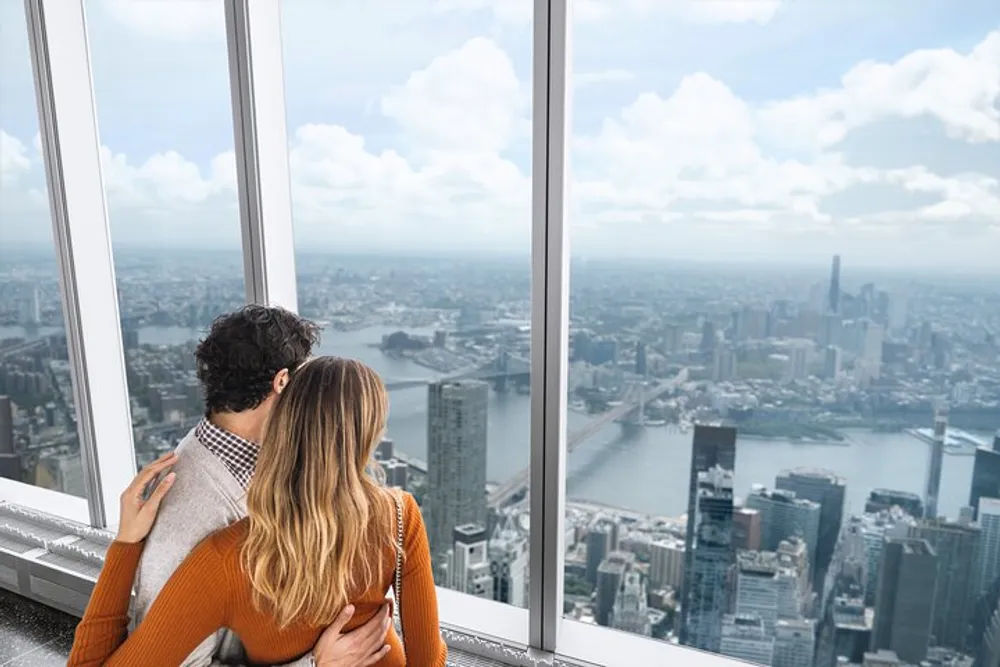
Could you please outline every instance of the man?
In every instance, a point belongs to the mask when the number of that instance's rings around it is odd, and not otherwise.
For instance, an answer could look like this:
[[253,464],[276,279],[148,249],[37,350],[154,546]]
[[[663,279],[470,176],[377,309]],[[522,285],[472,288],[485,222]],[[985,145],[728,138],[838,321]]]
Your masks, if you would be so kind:
[[[217,318],[196,351],[197,374],[203,390],[207,415],[177,446],[176,478],[171,492],[163,502],[155,524],[148,537],[135,582],[136,596],[133,623],[139,623],[168,579],[192,549],[206,536],[246,516],[245,493],[255,468],[262,427],[276,399],[288,382],[289,374],[308,358],[320,335],[317,325],[280,308],[252,305]],[[385,637],[390,620],[389,607],[352,633],[340,634],[352,611],[349,607],[321,637],[311,654],[292,664],[296,667],[359,667],[372,664],[385,654]],[[183,667],[198,667],[242,661],[242,648],[233,634],[224,630],[208,638],[186,661]]]

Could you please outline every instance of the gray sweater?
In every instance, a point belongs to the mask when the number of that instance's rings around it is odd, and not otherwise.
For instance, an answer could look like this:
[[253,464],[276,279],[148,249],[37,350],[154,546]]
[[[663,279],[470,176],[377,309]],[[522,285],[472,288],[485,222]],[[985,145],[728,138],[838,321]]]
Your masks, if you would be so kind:
[[[155,524],[147,539],[135,581],[135,603],[132,616],[133,624],[139,624],[170,577],[196,545],[209,535],[246,516],[245,491],[220,460],[203,446],[191,430],[175,450],[179,458],[173,469],[176,474],[174,486],[161,504]],[[203,667],[215,664],[243,664],[242,648],[236,636],[224,629],[205,639],[180,667]],[[302,667],[312,664],[307,656],[290,665]]]

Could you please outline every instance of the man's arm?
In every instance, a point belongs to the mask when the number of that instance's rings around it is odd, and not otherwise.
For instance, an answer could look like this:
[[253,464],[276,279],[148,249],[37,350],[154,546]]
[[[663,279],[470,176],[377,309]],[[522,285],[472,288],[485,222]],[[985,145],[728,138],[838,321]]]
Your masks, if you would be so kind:
[[354,614],[354,608],[350,605],[344,608],[332,625],[327,628],[319,639],[312,653],[313,663],[317,667],[368,667],[375,664],[388,654],[391,647],[384,641],[392,621],[391,603],[387,603],[380,612],[375,614],[363,625],[343,635],[342,630]]
[[[241,508],[233,507],[224,494],[215,487],[215,482],[182,454],[174,470],[177,474],[172,488],[161,504],[154,527],[147,538],[135,583],[136,594],[132,622],[138,625],[172,574],[205,537],[241,518]],[[313,653],[283,667],[365,667],[380,658],[388,626],[379,632],[381,619],[378,614],[364,625],[347,634],[341,634],[344,625],[351,617],[352,610],[327,629],[320,638]],[[211,635],[183,662],[181,667],[217,667],[246,664],[242,645],[233,633],[225,631]]]
[[[136,596],[133,617],[133,626],[138,626],[173,573],[204,538],[240,518],[240,509],[232,504],[210,476],[204,473],[190,457],[181,452],[174,470],[176,478],[171,491],[161,505],[156,522],[146,541],[146,545],[135,581]],[[207,667],[213,664],[213,657],[219,645],[220,633],[213,633],[182,663],[182,667]]]
[[[281,667],[368,667],[375,664],[389,653],[390,647],[385,641],[391,622],[391,601],[363,625],[347,633],[343,633],[343,629],[353,616],[354,609],[351,605],[344,608],[333,623],[321,635],[311,653]],[[244,667],[247,663],[242,647],[235,634],[229,633],[222,641],[218,655],[226,655],[230,660],[215,658],[211,664],[213,667],[221,665]]]

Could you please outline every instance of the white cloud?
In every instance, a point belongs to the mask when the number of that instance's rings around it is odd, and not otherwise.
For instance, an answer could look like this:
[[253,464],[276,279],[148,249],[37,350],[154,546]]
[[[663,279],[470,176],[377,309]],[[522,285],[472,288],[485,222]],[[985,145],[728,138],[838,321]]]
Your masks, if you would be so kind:
[[132,33],[155,39],[175,40],[179,41],[204,38],[217,39],[225,31],[223,4],[217,0],[102,0],[101,5],[110,18]]
[[925,115],[933,117],[942,123],[949,136],[973,142],[1000,142],[1000,31],[993,31],[966,56],[951,49],[920,50],[912,52],[891,64],[868,61],[858,64],[843,76],[840,87],[773,103],[760,111],[760,125],[774,140],[796,148],[819,150],[835,146],[852,130],[888,117],[913,118]]
[[26,146],[19,140],[0,129],[0,187],[6,188],[14,186],[18,182],[22,175],[28,172],[31,165]]
[[[1000,32],[992,32],[967,54],[946,49],[914,51],[892,63],[865,62],[850,68],[837,88],[803,93],[789,99],[751,103],[719,78],[701,70],[688,73],[673,89],[642,92],[573,140],[571,204],[575,251],[656,255],[667,248],[709,253],[727,241],[730,251],[817,239],[857,243],[870,237],[904,242],[913,226],[945,235],[960,225],[987,234],[1000,218],[1000,187],[995,174],[936,172],[934,165],[895,164],[878,168],[849,160],[838,144],[849,133],[887,119],[932,116],[954,143],[965,147],[1000,143]],[[530,211],[529,82],[520,80],[510,55],[493,39],[477,36],[430,60],[371,101],[372,116],[300,124],[292,133],[290,154],[297,239],[309,246],[521,250],[528,248]],[[115,241],[148,239],[150,227],[176,237],[238,241],[233,152],[195,161],[166,147],[144,160],[105,148],[103,158]],[[43,183],[39,157],[14,136],[0,133],[3,185],[0,210],[22,211],[39,204],[23,194]],[[901,196],[879,209],[862,199],[859,214],[832,214],[827,199],[870,186],[880,186]],[[577,76],[577,86],[619,81],[643,85],[630,71],[611,68]],[[652,3],[630,2],[635,12],[654,11]],[[906,201],[907,192],[930,199],[917,205]],[[594,0],[587,12],[607,5]],[[989,245],[981,240],[970,242],[980,249]]]
[[479,37],[467,41],[461,48],[436,58],[424,69],[412,73],[404,85],[391,91],[381,100],[382,113],[396,121],[419,146],[440,150],[500,152],[526,130],[523,120],[527,105],[527,92],[518,80],[509,56],[490,39]]
[[576,87],[580,88],[588,86],[606,83],[616,83],[633,81],[636,77],[634,73],[621,69],[607,69],[576,73],[573,76],[573,82]]

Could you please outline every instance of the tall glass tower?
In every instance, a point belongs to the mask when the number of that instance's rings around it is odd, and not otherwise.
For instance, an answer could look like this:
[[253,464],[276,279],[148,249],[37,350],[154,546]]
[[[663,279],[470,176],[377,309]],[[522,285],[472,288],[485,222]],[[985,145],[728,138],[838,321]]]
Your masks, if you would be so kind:
[[720,648],[723,616],[729,609],[728,570],[735,561],[733,542],[733,475],[735,463],[736,428],[696,425],[693,436],[685,549],[685,561],[681,611],[680,640],[682,644],[717,653]]

